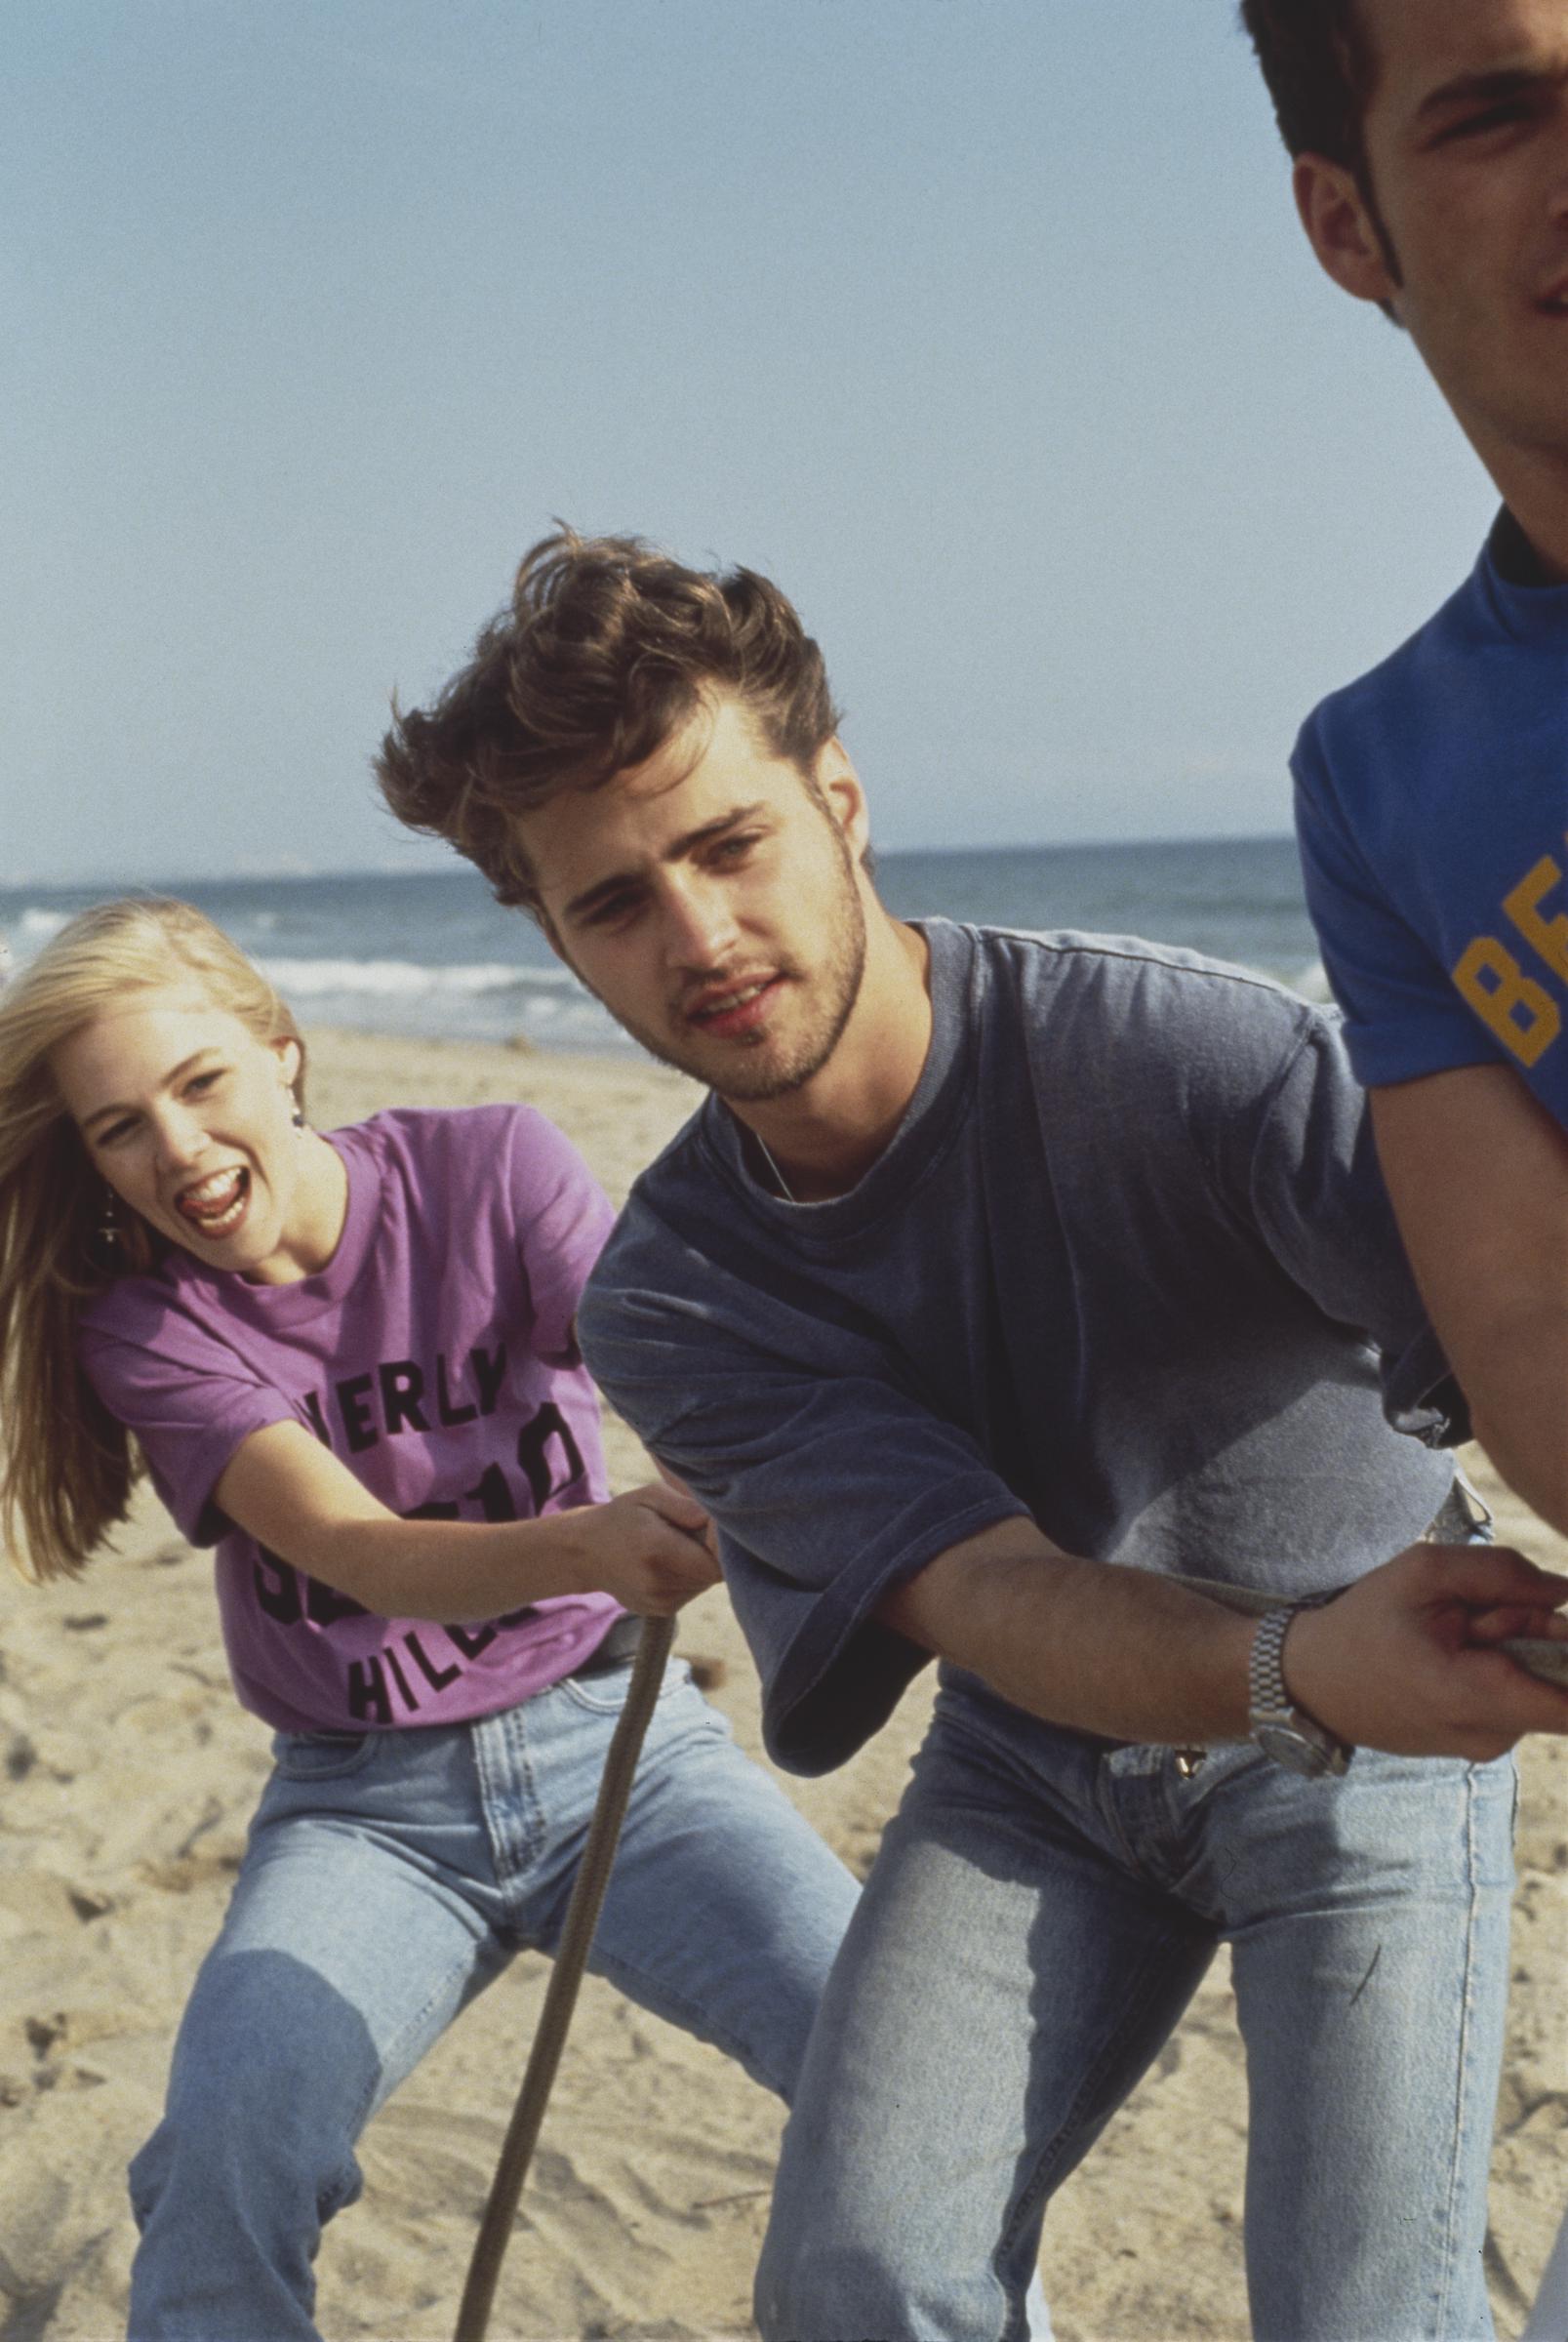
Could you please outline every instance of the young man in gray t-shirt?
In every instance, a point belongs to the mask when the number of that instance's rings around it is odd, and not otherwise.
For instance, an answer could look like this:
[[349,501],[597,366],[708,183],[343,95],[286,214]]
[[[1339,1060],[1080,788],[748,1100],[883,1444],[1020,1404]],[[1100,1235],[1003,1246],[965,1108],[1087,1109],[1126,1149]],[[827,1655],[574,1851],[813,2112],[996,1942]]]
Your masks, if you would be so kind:
[[1509,1553],[1426,1544],[1428,1523],[1464,1538],[1440,1443],[1464,1415],[1415,1300],[1333,1025],[1264,980],[1135,942],[902,924],[885,913],[867,873],[865,807],[815,649],[778,589],[745,572],[703,577],[623,540],[537,546],[503,614],[431,711],[400,717],[379,765],[393,809],[469,853],[637,1037],[714,1093],[637,1187],[579,1314],[584,1353],[609,1394],[718,1522],[727,1579],[759,1665],[773,1754],[803,1772],[834,1765],[876,1729],[930,1654],[944,1662],[936,1717],[829,1988],[787,2135],[757,2298],[763,2335],[988,2342],[1022,2334],[1044,2204],[1160,2049],[1220,1942],[1229,1940],[1251,2085],[1247,2247],[1255,2324],[1272,2336],[1485,2336],[1484,2186],[1506,1986],[1512,1742],[1526,1729],[1568,1730],[1568,1696],[1528,1676],[1497,1643],[1544,1633],[1567,1587]]

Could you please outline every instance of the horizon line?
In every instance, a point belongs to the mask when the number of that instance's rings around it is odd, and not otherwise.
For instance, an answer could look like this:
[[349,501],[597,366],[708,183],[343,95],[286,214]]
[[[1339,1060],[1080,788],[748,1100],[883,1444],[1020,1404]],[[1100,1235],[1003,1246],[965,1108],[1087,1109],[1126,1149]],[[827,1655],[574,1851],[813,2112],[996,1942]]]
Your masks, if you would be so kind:
[[[281,885],[359,878],[399,880],[471,873],[483,883],[482,873],[455,853],[445,861],[412,868],[371,864],[349,864],[300,868],[168,871],[131,879],[95,874],[67,875],[26,874],[13,878],[0,871],[0,892],[16,895],[32,888],[56,891],[106,888],[123,894],[157,893],[178,886],[235,885]],[[874,848],[879,865],[922,855],[959,859],[1004,854],[1112,851],[1130,847],[1227,845],[1294,842],[1291,828],[1059,839],[1006,839],[962,845],[917,844]]]

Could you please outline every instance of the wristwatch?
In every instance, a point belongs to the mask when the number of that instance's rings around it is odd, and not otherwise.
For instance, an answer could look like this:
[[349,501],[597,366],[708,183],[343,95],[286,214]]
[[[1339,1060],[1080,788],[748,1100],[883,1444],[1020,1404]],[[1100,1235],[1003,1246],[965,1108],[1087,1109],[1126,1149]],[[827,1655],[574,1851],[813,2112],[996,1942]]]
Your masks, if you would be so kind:
[[1340,1740],[1307,1712],[1292,1703],[1282,1673],[1281,1656],[1286,1633],[1300,1612],[1318,1607],[1333,1595],[1319,1595],[1266,1613],[1255,1632],[1249,1665],[1249,1724],[1251,1737],[1266,1757],[1307,1778],[1346,1774],[1354,1747]]

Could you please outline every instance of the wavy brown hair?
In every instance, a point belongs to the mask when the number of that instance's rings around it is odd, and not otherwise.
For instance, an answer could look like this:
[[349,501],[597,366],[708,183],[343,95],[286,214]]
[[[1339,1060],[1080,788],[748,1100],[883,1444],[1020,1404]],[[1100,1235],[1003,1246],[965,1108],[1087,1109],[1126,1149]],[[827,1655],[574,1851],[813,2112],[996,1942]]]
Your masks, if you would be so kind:
[[65,1039],[135,993],[194,978],[215,1005],[238,1017],[260,1039],[300,1038],[292,1015],[270,985],[221,930],[187,904],[160,898],[106,901],[72,919],[32,961],[0,988],[0,1535],[20,1574],[36,1581],[77,1573],[110,1528],[123,1519],[143,1462],[128,1431],[104,1408],[77,1360],[77,1324],[82,1306],[123,1274],[143,1272],[153,1265],[156,1243],[144,1224],[120,1203],[116,1240],[106,1245],[101,1232],[106,1184],[93,1166],[50,1070],[52,1053]]
[[517,571],[511,602],[480,634],[471,657],[426,710],[395,710],[375,766],[386,801],[400,822],[447,840],[483,871],[501,903],[538,909],[535,873],[516,834],[516,818],[571,788],[592,789],[650,757],[691,718],[714,690],[731,692],[745,705],[771,753],[795,764],[805,777],[839,725],[820,650],[778,586],[746,568],[709,574],[687,568],[636,537],[584,539],[564,527],[532,547]]

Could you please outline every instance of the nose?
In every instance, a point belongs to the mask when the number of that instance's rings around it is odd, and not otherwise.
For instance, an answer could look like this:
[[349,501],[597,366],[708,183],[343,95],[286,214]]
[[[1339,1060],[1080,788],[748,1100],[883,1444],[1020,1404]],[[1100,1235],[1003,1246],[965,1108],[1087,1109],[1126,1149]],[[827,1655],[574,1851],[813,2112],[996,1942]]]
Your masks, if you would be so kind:
[[170,1103],[157,1117],[154,1124],[154,1134],[159,1169],[173,1177],[196,1165],[210,1141],[198,1118],[179,1104]]
[[663,940],[666,962],[673,969],[702,972],[722,966],[738,939],[739,927],[726,888],[700,872],[684,871],[672,873],[662,903]]

